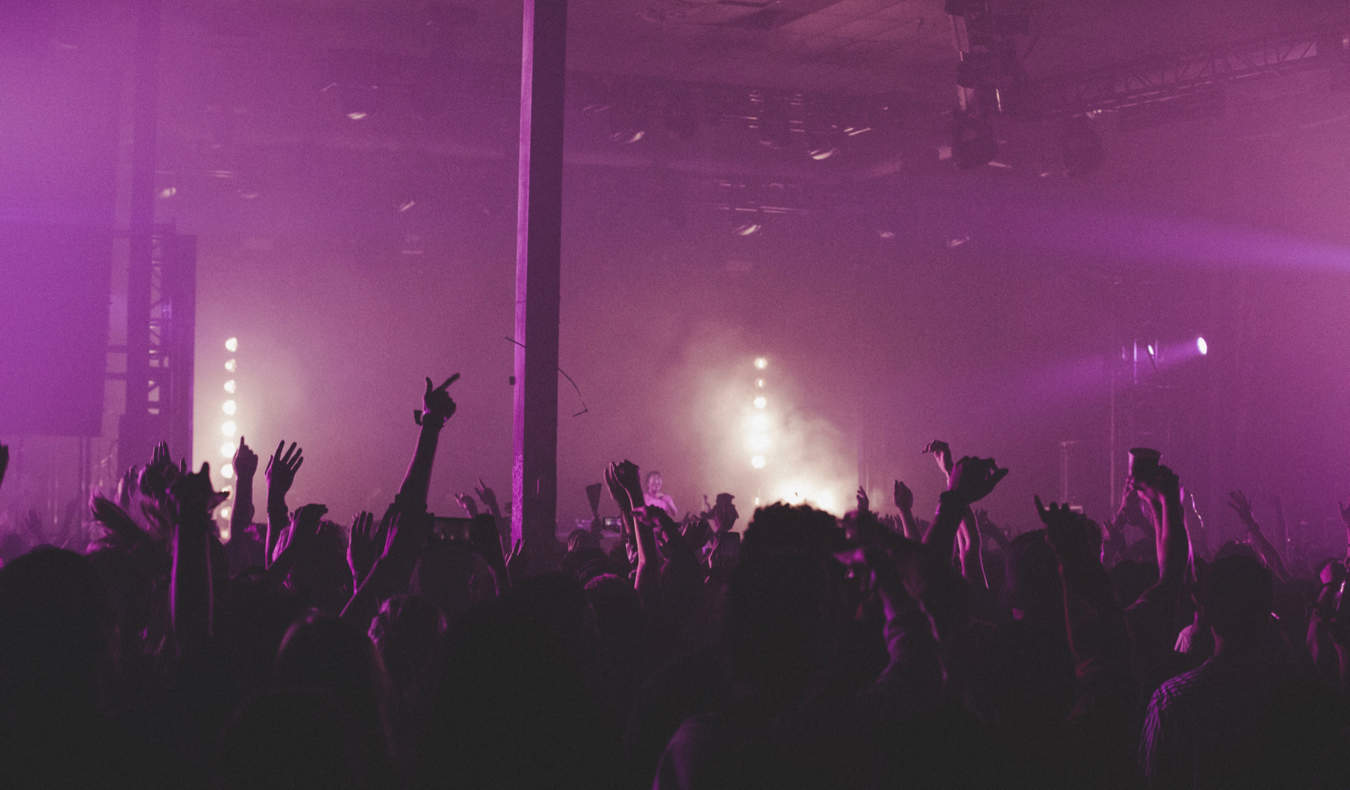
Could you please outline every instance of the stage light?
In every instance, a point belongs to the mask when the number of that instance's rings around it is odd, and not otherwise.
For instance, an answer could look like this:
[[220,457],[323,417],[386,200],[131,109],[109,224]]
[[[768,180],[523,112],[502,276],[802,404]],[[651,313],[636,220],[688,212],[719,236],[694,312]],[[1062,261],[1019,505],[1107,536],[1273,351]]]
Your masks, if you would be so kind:
[[221,427],[222,435],[231,439],[238,433],[238,426],[234,420],[226,420]]
[[770,441],[766,435],[756,435],[751,437],[749,444],[751,450],[755,452],[763,452],[769,449]]
[[235,444],[231,442],[223,442],[220,448],[221,456],[228,459],[232,459],[237,448]]
[[229,506],[225,506],[219,509],[219,515],[220,518],[228,520],[231,516],[232,510]]
[[768,364],[768,360],[764,357],[757,357],[754,361],[754,365],[756,369],[762,370],[766,369]]
[[224,391],[228,394],[235,394],[237,390],[237,381],[231,378],[224,383]]
[[232,479],[234,475],[234,469],[231,463],[225,463],[221,468],[221,475],[226,479]]
[[763,389],[765,386],[765,380],[761,378],[758,378],[755,383],[756,388]]
[[1148,344],[1146,347],[1146,353],[1151,357],[1155,356],[1155,346],[1152,344]]
[[356,121],[363,120],[369,117],[368,112],[357,110],[346,113],[346,117],[351,120]]
[[733,233],[738,236],[743,237],[748,237],[759,233],[764,227],[762,223],[754,221],[750,221],[737,224],[733,227]]
[[237,403],[233,400],[227,400],[222,405],[222,412],[228,416],[234,416],[237,412]]
[[237,369],[237,361],[234,359],[228,359],[224,364],[225,370],[228,372],[235,372]]
[[1196,338],[1196,348],[1200,355],[1207,355],[1208,351],[1208,345],[1206,339],[1202,336]]
[[758,396],[753,400],[753,404],[756,409],[765,409],[767,406],[767,399],[763,396]]
[[753,429],[757,431],[764,431],[769,427],[770,421],[768,415],[760,413],[752,416],[750,422]]
[[225,349],[231,353],[235,353],[238,348],[238,337],[230,337],[225,342]]
[[755,469],[761,469],[765,468],[767,462],[765,457],[761,455],[756,455],[751,458],[751,466]]

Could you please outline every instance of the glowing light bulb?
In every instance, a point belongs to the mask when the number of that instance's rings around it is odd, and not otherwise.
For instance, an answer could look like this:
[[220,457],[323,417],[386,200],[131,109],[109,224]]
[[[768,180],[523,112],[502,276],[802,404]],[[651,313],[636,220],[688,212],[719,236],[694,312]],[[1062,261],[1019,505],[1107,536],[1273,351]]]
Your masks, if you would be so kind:
[[223,458],[233,458],[237,447],[231,442],[223,442],[220,447],[220,453]]
[[235,372],[237,369],[237,361],[234,359],[228,359],[224,364],[225,370],[228,372]]
[[1206,339],[1202,336],[1196,338],[1196,348],[1200,355],[1207,355],[1208,351],[1208,345]]
[[756,455],[751,458],[751,466],[755,469],[763,469],[766,465],[766,458],[761,455]]
[[757,357],[754,361],[754,365],[756,369],[762,370],[767,368],[768,362],[765,357]]
[[765,386],[765,381],[762,377],[758,379],[756,379],[755,384],[756,388],[763,389]]
[[235,379],[230,379],[225,382],[223,387],[225,392],[228,394],[235,394],[237,391],[237,383]]
[[768,429],[770,421],[768,415],[762,414],[756,414],[751,417],[750,423],[753,429],[757,431],[762,431]]
[[225,349],[231,353],[235,353],[238,348],[238,337],[230,337],[225,342]]
[[233,420],[226,420],[221,427],[222,435],[231,439],[237,434],[238,428],[236,422]]
[[757,409],[765,409],[767,406],[767,398],[763,396],[757,396],[753,401],[753,406]]
[[225,506],[220,509],[219,514],[220,518],[228,520],[231,516],[232,510],[229,506]]
[[234,475],[234,469],[231,463],[226,463],[221,468],[221,475],[226,479],[232,479]]
[[222,405],[222,410],[226,415],[231,416],[235,415],[237,411],[237,402],[232,399],[225,401]]

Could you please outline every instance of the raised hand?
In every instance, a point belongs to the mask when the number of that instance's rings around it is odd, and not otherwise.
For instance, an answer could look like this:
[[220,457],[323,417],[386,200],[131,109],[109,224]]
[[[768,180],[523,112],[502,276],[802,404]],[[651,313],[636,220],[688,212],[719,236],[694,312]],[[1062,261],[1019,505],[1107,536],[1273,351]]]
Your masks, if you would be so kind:
[[860,514],[870,512],[870,499],[863,486],[859,485],[856,493],[857,509]]
[[1254,528],[1256,523],[1253,516],[1252,507],[1249,499],[1241,490],[1230,492],[1228,504],[1248,528]]
[[1073,510],[1066,504],[1051,503],[1047,509],[1038,496],[1034,496],[1034,502],[1040,519],[1047,529],[1047,539],[1064,567],[1080,567],[1101,562],[1102,534],[1099,526],[1084,515]]
[[292,486],[296,475],[303,462],[303,451],[293,442],[290,447],[283,452],[285,445],[284,439],[278,445],[276,450],[269,460],[265,473],[268,484],[269,502],[284,498]]
[[1137,477],[1131,478],[1131,486],[1139,494],[1142,499],[1155,509],[1161,508],[1164,503],[1174,501],[1180,504],[1180,482],[1178,477],[1169,467],[1160,465],[1146,477]]
[[914,504],[914,494],[902,481],[896,480],[894,483],[894,498],[895,504],[900,511],[911,511]]
[[168,492],[176,526],[181,527],[209,517],[210,511],[223,501],[222,495],[214,491],[210,480],[209,463],[203,462],[199,471],[180,476],[173,480]]
[[456,493],[454,496],[456,501],[470,518],[478,516],[478,508],[477,501],[471,496],[461,493]]
[[429,377],[425,379],[425,388],[423,409],[420,414],[415,415],[418,424],[425,424],[429,420],[436,425],[442,425],[453,416],[457,407],[455,403],[448,394],[448,387],[460,378],[460,373],[454,373],[437,387],[433,387],[432,381]]
[[953,471],[953,458],[951,449],[947,442],[935,439],[931,441],[922,449],[922,453],[934,455],[936,461],[944,474],[950,478]]
[[474,492],[483,504],[494,517],[500,517],[500,508],[496,494],[480,477],[477,486],[474,487]]
[[612,498],[624,514],[633,511],[633,504],[626,489],[619,479],[617,470],[619,464],[612,462],[606,466],[604,473],[604,480]]
[[150,467],[161,468],[167,466],[172,466],[172,462],[168,446],[166,441],[162,441],[153,448]]
[[295,550],[303,553],[317,538],[321,528],[323,516],[329,511],[325,505],[312,503],[298,508],[291,519],[290,541],[287,547],[287,551]]
[[259,457],[246,443],[243,435],[241,435],[239,445],[234,455],[232,462],[238,480],[251,480],[254,476],[258,467]]
[[347,562],[352,574],[354,586],[358,587],[371,570],[384,545],[385,536],[376,525],[372,513],[363,511],[357,515],[352,526],[347,555]]
[[171,459],[167,442],[161,442],[153,449],[151,462],[141,471],[139,485],[141,492],[148,497],[156,501],[162,501],[166,496],[172,483],[186,471],[175,466]]
[[967,506],[987,496],[1010,471],[1005,468],[999,468],[993,458],[983,459],[967,456],[955,464],[949,479],[948,491],[956,496]]
[[645,505],[645,495],[642,486],[639,467],[627,459],[615,466],[614,477],[626,492],[634,510],[641,510]]

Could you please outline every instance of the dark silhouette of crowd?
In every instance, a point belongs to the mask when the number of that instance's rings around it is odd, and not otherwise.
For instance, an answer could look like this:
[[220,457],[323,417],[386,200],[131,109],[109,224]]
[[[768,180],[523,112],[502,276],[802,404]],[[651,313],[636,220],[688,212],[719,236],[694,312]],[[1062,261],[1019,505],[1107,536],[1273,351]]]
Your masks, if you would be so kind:
[[[860,489],[857,508],[841,519],[803,504],[760,507],[743,527],[731,494],[680,520],[644,500],[644,480],[634,463],[610,463],[588,494],[595,521],[552,546],[511,543],[502,504],[486,484],[461,497],[465,519],[433,518],[426,510],[440,431],[456,412],[450,378],[437,388],[427,379],[412,461],[388,510],[336,524],[322,505],[286,501],[305,455],[282,441],[263,467],[265,508],[252,500],[260,457],[240,438],[231,495],[214,491],[206,463],[196,472],[160,445],[146,464],[129,470],[115,492],[94,496],[69,548],[37,545],[38,535],[8,534],[0,547],[0,787],[491,788],[1339,788],[1349,786],[1345,695],[1350,674],[1350,614],[1344,558],[1297,561],[1268,540],[1241,492],[1230,502],[1249,535],[1208,552],[1177,473],[1155,462],[1134,467],[1117,513],[1101,523],[1066,505],[1027,502],[1041,528],[1013,536],[976,507],[1009,472],[988,458],[955,457],[943,441],[927,445],[946,481],[930,519],[915,518],[915,492],[896,481],[893,516],[878,513]],[[622,513],[616,532],[598,515],[605,488]],[[213,513],[230,503],[228,543]],[[0,444],[0,482],[11,459]]]

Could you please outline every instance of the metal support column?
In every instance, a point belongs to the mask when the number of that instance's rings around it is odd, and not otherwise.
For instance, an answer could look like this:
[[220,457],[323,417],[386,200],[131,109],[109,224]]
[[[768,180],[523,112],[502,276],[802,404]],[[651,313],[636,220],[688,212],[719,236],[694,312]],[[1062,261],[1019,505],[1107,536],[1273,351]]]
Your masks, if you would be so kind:
[[519,147],[514,373],[515,377],[513,412],[512,539],[523,539],[530,548],[531,563],[535,568],[550,563],[556,550],[559,322],[560,318],[560,267],[566,31],[566,0],[523,0],[523,29]]
[[[150,379],[151,328],[147,321],[151,308],[151,278],[154,238],[154,185],[156,162],[158,67],[160,44],[160,0],[139,0],[134,74],[133,139],[130,208],[130,232],[127,298],[127,379],[125,411],[119,423],[117,465],[123,468],[147,458],[156,439],[148,414],[150,393],[142,383]],[[190,452],[191,448],[175,448],[174,453]]]

